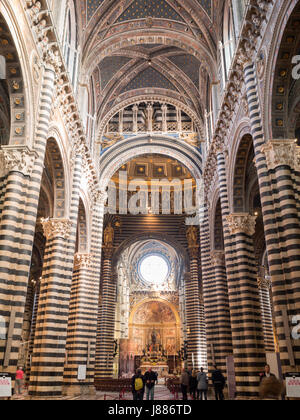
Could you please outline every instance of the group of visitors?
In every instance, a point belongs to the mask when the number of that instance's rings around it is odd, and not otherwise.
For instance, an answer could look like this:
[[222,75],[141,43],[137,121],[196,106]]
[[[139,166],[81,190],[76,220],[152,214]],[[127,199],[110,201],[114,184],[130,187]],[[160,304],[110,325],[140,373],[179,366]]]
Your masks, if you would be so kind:
[[[196,400],[207,400],[208,392],[208,377],[203,368],[202,367],[199,373],[195,371],[183,369],[181,377],[181,388],[182,392],[183,400],[188,400],[188,392],[189,390],[191,399]],[[214,387],[216,400],[224,400],[224,393],[223,393],[226,382],[225,378],[221,371],[215,366],[215,369],[212,373],[212,382]]]
[[152,371],[152,368],[148,368],[150,369],[143,375],[141,370],[139,369],[132,379],[132,387],[133,399],[137,401],[143,401],[145,393],[146,391],[146,400],[154,400],[155,386],[158,380],[158,374]]

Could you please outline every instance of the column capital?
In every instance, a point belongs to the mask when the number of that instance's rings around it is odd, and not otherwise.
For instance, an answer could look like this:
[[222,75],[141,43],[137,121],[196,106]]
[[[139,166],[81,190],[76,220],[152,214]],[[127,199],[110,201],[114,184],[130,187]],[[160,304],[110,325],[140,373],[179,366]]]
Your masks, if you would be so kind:
[[199,255],[199,247],[200,249],[199,245],[195,245],[193,246],[189,246],[188,249],[189,254],[191,259],[198,259]]
[[211,261],[214,266],[224,266],[225,264],[225,254],[223,250],[213,250],[211,254]]
[[191,273],[190,272],[186,272],[184,275],[184,281],[186,282],[190,281],[191,277]]
[[272,285],[271,278],[269,277],[258,277],[257,280],[259,289],[266,289],[270,290]]
[[94,203],[94,205],[104,206],[105,203],[108,197],[108,193],[106,191],[97,189],[98,188],[94,187],[91,192]]
[[78,269],[86,269],[90,267],[93,261],[93,255],[91,254],[85,254],[77,253],[76,255],[75,253],[74,264],[75,268]]
[[113,246],[109,245],[104,245],[102,249],[103,249],[104,258],[107,259],[111,259],[114,253],[115,248]]
[[235,214],[230,214],[227,218],[228,227],[232,235],[239,233],[244,233],[250,236],[253,236],[255,232],[256,220],[257,217],[251,215],[247,213],[233,213]]
[[68,219],[43,219],[42,218],[41,223],[43,227],[44,235],[45,236],[47,240],[49,240],[57,238],[61,238],[65,240],[69,239],[71,233],[71,229],[73,225],[73,223]]
[[294,169],[299,170],[300,166],[300,148],[297,144],[297,139],[272,139],[262,147],[262,152],[266,158],[268,169],[272,170],[279,166],[288,166]]
[[2,146],[0,150],[0,163],[1,161],[0,170],[0,177],[4,176],[10,172],[19,172],[26,176],[31,176],[35,160],[37,159],[38,155],[35,151],[31,150],[26,146],[18,146],[12,145],[10,146]]
[[186,234],[188,245],[189,247],[193,247],[198,246],[198,228],[195,226],[188,226],[186,230]]

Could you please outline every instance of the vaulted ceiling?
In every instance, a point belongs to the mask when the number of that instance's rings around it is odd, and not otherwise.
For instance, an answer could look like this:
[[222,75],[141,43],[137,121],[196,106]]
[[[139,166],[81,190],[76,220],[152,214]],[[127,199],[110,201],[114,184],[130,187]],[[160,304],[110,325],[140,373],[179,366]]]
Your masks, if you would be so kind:
[[124,102],[129,103],[142,98],[150,100],[154,96],[167,103],[169,99],[188,107],[203,120],[205,105],[205,90],[208,78],[214,82],[217,78],[217,30],[217,18],[222,0],[78,0],[77,6],[82,36],[81,42],[83,63],[83,74],[87,77],[93,76],[96,93],[98,120],[102,119],[111,109]]

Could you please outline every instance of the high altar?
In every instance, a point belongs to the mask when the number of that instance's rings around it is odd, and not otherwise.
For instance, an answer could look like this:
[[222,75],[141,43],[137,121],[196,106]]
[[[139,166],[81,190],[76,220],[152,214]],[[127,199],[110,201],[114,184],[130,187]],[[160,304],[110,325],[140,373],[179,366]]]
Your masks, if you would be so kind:
[[143,356],[141,360],[141,364],[140,368],[141,368],[143,374],[151,367],[154,371],[158,373],[159,377],[164,377],[162,376],[169,374],[168,358],[164,349],[162,345],[158,342],[159,338],[159,335],[155,329],[151,332],[151,343],[148,343],[147,347],[143,351]]

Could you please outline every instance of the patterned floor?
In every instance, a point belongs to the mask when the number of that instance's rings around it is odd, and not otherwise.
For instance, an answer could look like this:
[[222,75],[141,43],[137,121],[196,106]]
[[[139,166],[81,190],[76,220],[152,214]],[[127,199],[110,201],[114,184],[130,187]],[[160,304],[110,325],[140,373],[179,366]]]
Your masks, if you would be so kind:
[[[63,397],[59,400],[106,400],[110,401],[115,400],[119,400],[119,394],[115,393],[111,393],[97,392],[95,396],[68,397]],[[172,395],[165,385],[157,385],[155,389],[155,401],[164,401],[175,400],[174,395]],[[25,400],[29,399],[26,392],[21,396],[15,396],[11,399],[16,400]],[[132,400],[133,398],[131,393],[127,393],[121,398],[124,400]],[[180,395],[176,396],[176,400],[183,397]]]

